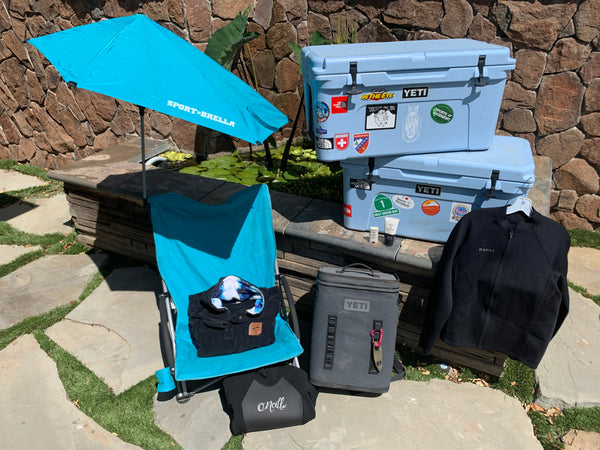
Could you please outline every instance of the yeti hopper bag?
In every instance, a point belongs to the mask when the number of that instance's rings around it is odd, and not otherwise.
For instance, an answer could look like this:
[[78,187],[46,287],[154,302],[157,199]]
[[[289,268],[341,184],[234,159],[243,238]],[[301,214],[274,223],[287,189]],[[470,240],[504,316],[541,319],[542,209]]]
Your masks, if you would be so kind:
[[319,269],[317,277],[317,293],[313,309],[313,322],[311,339],[310,382],[317,386],[377,393],[387,392],[391,381],[398,320],[399,280],[394,274],[388,274],[376,271],[363,264],[354,264],[341,268],[324,266]]
[[235,436],[246,432],[272,429],[300,425],[312,420],[315,416],[315,407],[317,395],[317,389],[308,382],[308,375],[301,369],[291,365],[281,365],[268,367],[245,373],[227,377],[223,382],[223,393],[231,415],[231,431]]

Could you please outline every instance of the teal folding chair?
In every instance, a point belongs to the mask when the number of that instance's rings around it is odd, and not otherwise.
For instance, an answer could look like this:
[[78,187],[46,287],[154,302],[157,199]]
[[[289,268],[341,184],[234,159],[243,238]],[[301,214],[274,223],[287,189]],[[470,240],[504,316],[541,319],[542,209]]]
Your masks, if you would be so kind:
[[[149,197],[158,268],[163,281],[164,291],[159,299],[161,339],[167,367],[156,372],[159,379],[158,392],[164,392],[177,389],[176,400],[181,403],[225,376],[287,361],[297,361],[297,357],[303,350],[299,341],[298,321],[289,287],[277,268],[275,238],[273,228],[270,196],[266,185],[255,185],[236,192],[225,203],[214,205],[206,204],[172,193]],[[268,287],[279,286],[281,312],[275,319],[275,343],[239,353],[199,358],[190,333],[188,314],[189,296],[209,289],[223,277],[235,275],[257,286]],[[188,389],[188,381],[201,381],[194,389]],[[284,307],[284,296],[289,313]]]

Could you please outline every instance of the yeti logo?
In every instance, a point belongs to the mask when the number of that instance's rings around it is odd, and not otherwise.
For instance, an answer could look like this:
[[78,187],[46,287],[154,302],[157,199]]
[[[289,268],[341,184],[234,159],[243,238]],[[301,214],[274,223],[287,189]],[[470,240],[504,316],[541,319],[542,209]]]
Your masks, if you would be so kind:
[[368,301],[353,299],[346,298],[344,301],[344,310],[350,311],[361,312],[369,312],[370,308],[370,302]]

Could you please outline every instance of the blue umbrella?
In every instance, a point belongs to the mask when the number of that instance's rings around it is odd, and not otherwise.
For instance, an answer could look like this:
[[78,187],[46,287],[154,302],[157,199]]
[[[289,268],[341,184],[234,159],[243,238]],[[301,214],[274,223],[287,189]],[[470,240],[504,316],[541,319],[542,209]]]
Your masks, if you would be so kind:
[[[142,160],[145,161],[143,120],[144,108],[149,108],[241,139],[251,143],[261,143],[289,121],[287,117],[243,81],[186,41],[142,14],[111,19],[77,27],[29,40],[55,67],[68,84],[116,98],[139,106],[142,131]],[[146,200],[145,171],[142,163],[143,185],[143,196]]]

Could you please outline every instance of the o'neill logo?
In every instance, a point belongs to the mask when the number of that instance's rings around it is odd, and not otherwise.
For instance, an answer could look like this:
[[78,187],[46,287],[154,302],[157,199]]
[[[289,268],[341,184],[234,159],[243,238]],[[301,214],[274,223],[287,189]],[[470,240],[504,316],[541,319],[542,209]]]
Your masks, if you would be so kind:
[[262,413],[264,412],[268,412],[272,413],[276,410],[284,411],[287,407],[287,405],[285,402],[285,397],[281,397],[276,401],[268,400],[270,401],[262,402],[258,403],[257,408],[258,412]]
[[226,119],[216,115],[214,115],[205,111],[201,110],[169,100],[167,102],[167,106],[169,106],[191,114],[198,115],[203,118],[217,122],[231,127],[235,127],[235,122]]

